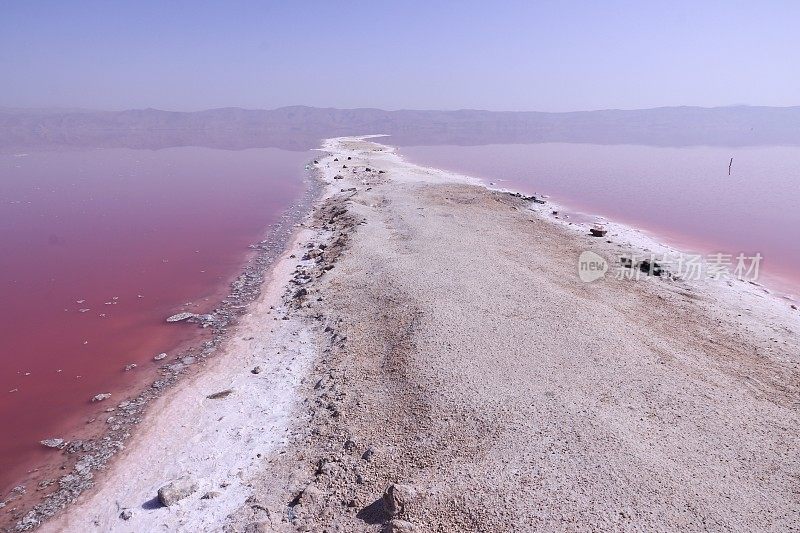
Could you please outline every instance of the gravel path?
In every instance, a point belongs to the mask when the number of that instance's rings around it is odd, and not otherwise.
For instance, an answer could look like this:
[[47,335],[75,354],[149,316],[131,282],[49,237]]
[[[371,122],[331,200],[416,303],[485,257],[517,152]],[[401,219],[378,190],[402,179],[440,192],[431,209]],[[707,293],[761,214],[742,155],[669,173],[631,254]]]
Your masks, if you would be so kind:
[[[550,221],[521,198],[450,180],[446,174],[405,163],[383,146],[347,138],[328,143],[331,154],[319,163],[335,187],[358,189],[340,194],[335,209],[346,209],[354,225],[347,229],[348,245],[329,275],[309,285],[309,300],[323,302],[308,317],[327,326],[319,335],[320,357],[305,391],[311,423],[282,456],[254,480],[255,494],[270,511],[269,520],[246,508],[231,518],[230,530],[425,531],[786,531],[800,523],[800,461],[798,457],[798,313],[754,285],[680,281],[645,276],[638,281],[611,278],[584,284],[577,277],[577,256],[587,248],[612,259],[621,249],[622,238],[596,239]],[[385,488],[399,484],[400,507],[381,501]]]

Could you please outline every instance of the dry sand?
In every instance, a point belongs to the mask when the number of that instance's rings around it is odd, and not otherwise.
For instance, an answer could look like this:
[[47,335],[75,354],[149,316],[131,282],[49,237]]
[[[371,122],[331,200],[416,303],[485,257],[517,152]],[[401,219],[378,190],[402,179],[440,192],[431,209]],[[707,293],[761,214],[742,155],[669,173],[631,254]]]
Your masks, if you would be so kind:
[[[328,140],[317,168],[330,189],[297,242],[278,267],[266,292],[214,368],[162,399],[164,410],[155,416],[96,490],[45,529],[52,531],[199,531],[651,531],[786,531],[800,524],[798,312],[754,285],[649,278],[580,282],[576,258],[588,249],[612,260],[641,240],[615,228],[607,242],[554,221],[523,199],[467,182],[462,177],[406,163],[390,149],[362,137]],[[147,508],[159,485],[181,475],[191,475],[201,489],[171,507]],[[381,500],[385,489],[396,482],[394,508]],[[231,387],[234,394],[211,401],[205,395]],[[118,518],[122,507],[132,509],[130,520]],[[266,368],[260,375],[249,373],[256,363]]]

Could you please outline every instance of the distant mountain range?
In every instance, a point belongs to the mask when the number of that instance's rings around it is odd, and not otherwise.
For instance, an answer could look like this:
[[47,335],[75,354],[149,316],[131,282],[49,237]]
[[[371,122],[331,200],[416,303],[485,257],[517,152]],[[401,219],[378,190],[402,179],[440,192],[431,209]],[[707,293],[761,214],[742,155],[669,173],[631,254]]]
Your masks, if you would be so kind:
[[744,106],[709,108],[691,107],[668,107],[638,110],[610,110],[560,113],[532,112],[496,112],[472,110],[438,111],[321,108],[294,106],[270,110],[250,110],[238,108],[224,108],[193,112],[175,112],[153,109],[118,111],[0,109],[0,149],[78,147],[104,147],[159,148],[190,145],[235,149],[270,146],[293,150],[303,150],[318,146],[320,139],[333,136],[382,133],[392,135],[387,142],[398,145],[525,143],[558,142],[671,146],[711,145],[715,146],[800,145],[800,107],[758,107]]

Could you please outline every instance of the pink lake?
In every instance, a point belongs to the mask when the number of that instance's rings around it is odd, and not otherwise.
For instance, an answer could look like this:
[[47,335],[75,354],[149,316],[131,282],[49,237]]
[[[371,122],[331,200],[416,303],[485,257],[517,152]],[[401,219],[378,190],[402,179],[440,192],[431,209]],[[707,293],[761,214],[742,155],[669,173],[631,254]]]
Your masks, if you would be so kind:
[[[676,148],[624,145],[607,145],[549,143],[545,144],[505,144],[474,146],[404,146],[399,152],[415,163],[442,168],[481,178],[498,186],[530,193],[548,194],[555,201],[578,211],[598,215],[641,228],[674,245],[702,253],[721,252],[735,255],[761,253],[763,272],[783,289],[800,295],[800,147],[686,147]],[[730,177],[727,166],[733,156]]]
[[[198,328],[165,324],[165,317],[182,310],[188,302],[192,311],[212,310],[230,279],[238,273],[251,245],[267,236],[267,231],[304,192],[304,166],[312,154],[265,148],[236,151],[186,147],[153,151],[117,149],[0,154],[0,292],[2,299],[0,312],[0,501],[14,485],[30,481],[32,470],[43,467],[60,454],[39,445],[40,439],[80,437],[88,419],[101,413],[108,405],[89,402],[95,394],[111,392],[114,406],[154,374],[154,357],[198,336]],[[132,362],[139,366],[127,372],[123,368]]]

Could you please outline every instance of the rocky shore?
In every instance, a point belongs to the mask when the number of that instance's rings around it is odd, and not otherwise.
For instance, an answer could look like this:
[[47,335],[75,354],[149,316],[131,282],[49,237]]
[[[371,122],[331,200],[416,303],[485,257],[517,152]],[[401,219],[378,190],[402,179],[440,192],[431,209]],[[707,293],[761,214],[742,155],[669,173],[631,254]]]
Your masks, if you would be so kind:
[[797,311],[753,285],[687,281],[649,267],[637,279],[609,276],[586,283],[577,276],[578,257],[588,249],[620,268],[620,254],[631,251],[631,240],[616,227],[598,239],[589,230],[554,222],[547,206],[521,195],[487,189],[446,172],[412,165],[369,138],[329,139],[314,167],[328,189],[267,278],[263,290],[203,370],[157,398],[142,426],[98,485],[42,528],[46,531],[214,530],[235,531],[583,531],[788,530],[800,521],[798,438],[800,341]]

